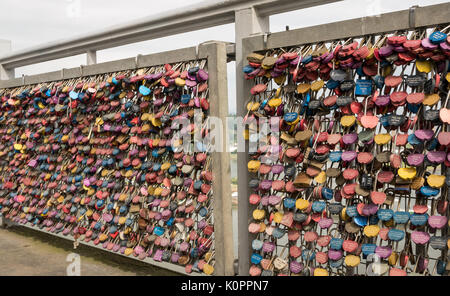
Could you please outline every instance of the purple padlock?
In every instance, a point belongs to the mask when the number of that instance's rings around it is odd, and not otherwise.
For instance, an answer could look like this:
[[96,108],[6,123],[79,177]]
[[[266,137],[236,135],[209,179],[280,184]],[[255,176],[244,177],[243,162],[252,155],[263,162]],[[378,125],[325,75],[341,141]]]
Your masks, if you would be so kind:
[[428,151],[426,155],[427,160],[431,162],[436,164],[441,163],[445,161],[446,153],[445,151]]
[[303,270],[304,266],[302,263],[295,261],[291,261],[290,264],[290,271],[295,274],[297,274],[301,272]]
[[423,39],[421,43],[422,47],[423,47],[428,50],[435,50],[437,49],[439,45],[435,44],[432,43],[429,39],[430,38],[426,38],[424,39]]
[[118,244],[114,244],[113,248],[111,249],[115,252],[118,252],[120,248],[120,245]]
[[269,204],[269,198],[268,196],[264,196],[260,199],[262,200],[260,201],[262,206],[268,206]]
[[426,141],[431,140],[434,136],[434,131],[429,129],[420,129],[415,131],[414,134],[418,139],[423,141],[426,140]]
[[197,81],[202,82],[207,81],[209,79],[209,75],[208,72],[203,69],[200,69],[197,73],[196,75]]
[[349,145],[353,144],[357,141],[358,137],[357,133],[349,133],[351,134],[347,134],[343,135],[342,139],[344,143],[344,144]]
[[259,185],[259,189],[264,190],[268,190],[270,189],[272,185],[272,181],[270,180],[265,180],[261,181]]
[[286,61],[283,57],[279,57],[275,63],[277,65],[285,63]]
[[180,258],[180,257],[179,253],[174,252],[173,254],[172,252],[171,261],[173,263],[177,263],[179,258]]
[[141,246],[139,245],[134,248],[134,253],[137,255],[139,255],[145,252],[144,248]]
[[392,252],[392,248],[389,246],[377,246],[375,250],[375,254],[377,254],[380,258],[384,259],[388,258],[391,254]]
[[425,156],[423,154],[415,153],[416,154],[411,154],[407,156],[407,161],[408,165],[413,166],[418,166],[422,164]]
[[382,96],[378,96],[375,102],[376,105],[380,107],[387,106],[390,102],[390,96],[388,95],[384,95]]
[[379,55],[382,57],[386,57],[391,55],[394,51],[394,47],[390,45],[388,45],[381,47],[379,50]]
[[122,246],[119,251],[121,254],[124,254],[126,249],[126,247],[124,246]]
[[147,253],[145,252],[143,252],[138,255],[138,259],[143,260],[146,258],[147,258]]
[[186,252],[188,251],[190,246],[189,243],[185,242],[183,242],[181,243],[179,248],[180,252]]
[[341,259],[343,256],[343,252],[341,250],[337,250],[329,249],[328,251],[328,255],[329,259],[334,260],[336,261]]
[[277,165],[273,165],[271,169],[271,172],[274,174],[279,174],[283,172],[284,171],[284,167],[283,165],[275,164]]
[[108,245],[108,241],[104,241],[106,242],[103,242],[102,247],[104,249],[106,249]]
[[187,87],[192,88],[196,86],[197,84],[198,83],[194,80],[186,79],[185,83]]
[[353,161],[357,156],[357,152],[353,151],[344,151],[341,156],[341,159],[344,161]]

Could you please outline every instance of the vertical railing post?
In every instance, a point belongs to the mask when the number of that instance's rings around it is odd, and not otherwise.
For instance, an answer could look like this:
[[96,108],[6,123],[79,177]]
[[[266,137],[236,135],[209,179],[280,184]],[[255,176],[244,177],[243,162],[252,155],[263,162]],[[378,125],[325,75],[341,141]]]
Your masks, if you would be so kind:
[[97,63],[97,52],[94,50],[89,50],[86,52],[87,64],[88,65],[92,65]]
[[[10,69],[5,68],[4,66],[0,64],[0,80],[7,80],[15,78],[15,70],[14,68]],[[10,53],[12,50],[12,45],[10,40],[0,40],[0,56],[3,55]]]
[[[251,84],[245,80],[242,70],[245,63],[246,57],[249,52],[243,47],[243,39],[253,34],[270,32],[269,16],[260,17],[253,7],[244,9],[235,12],[235,33],[236,55],[236,93],[237,117],[244,117],[246,114],[245,103],[250,93]],[[239,262],[238,275],[248,275],[250,264],[250,239],[248,231],[248,226],[250,214],[250,210],[248,204],[248,197],[249,193],[248,188],[248,172],[247,168],[248,158],[248,146],[246,145],[245,152],[239,151],[239,138],[242,138],[243,134],[238,134],[237,172],[238,174],[238,258]]]
[[202,45],[198,49],[206,48],[208,57],[209,87],[210,113],[210,118],[217,119],[210,123],[221,125],[219,126],[214,126],[215,129],[220,128],[221,142],[221,147],[217,145],[219,139],[215,139],[216,145],[214,145],[218,150],[211,153],[212,159],[213,183],[213,206],[215,258],[215,271],[214,275],[229,276],[234,275],[233,260],[234,260],[233,243],[232,212],[230,169],[230,158],[228,150],[227,131],[228,102],[227,79],[227,62],[226,43],[214,43]]

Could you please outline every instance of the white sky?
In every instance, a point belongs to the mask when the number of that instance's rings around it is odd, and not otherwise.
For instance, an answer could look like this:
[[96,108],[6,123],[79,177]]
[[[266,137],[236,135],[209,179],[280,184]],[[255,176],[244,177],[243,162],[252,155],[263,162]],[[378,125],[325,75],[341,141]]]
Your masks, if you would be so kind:
[[[12,40],[12,50],[21,50],[48,42],[64,39],[102,29],[115,25],[189,5],[199,3],[205,0],[168,0],[160,1],[138,0],[110,0],[106,1],[92,0],[0,0],[0,9],[2,15],[0,22],[0,39]],[[348,0],[322,6],[276,15],[270,17],[270,28],[272,33],[284,30],[287,24],[292,29],[304,27],[406,9],[414,5],[423,6],[448,2],[440,0]],[[178,35],[133,44],[100,51],[97,54],[97,61],[102,62],[135,56],[139,54],[146,54],[192,46],[208,40],[218,40],[234,42],[234,24],[230,24]],[[23,74],[29,75],[78,66],[86,63],[86,55],[79,55],[73,57],[17,68],[15,73],[17,78]],[[235,77],[234,63],[228,63],[228,73],[230,104],[230,111],[235,111]]]

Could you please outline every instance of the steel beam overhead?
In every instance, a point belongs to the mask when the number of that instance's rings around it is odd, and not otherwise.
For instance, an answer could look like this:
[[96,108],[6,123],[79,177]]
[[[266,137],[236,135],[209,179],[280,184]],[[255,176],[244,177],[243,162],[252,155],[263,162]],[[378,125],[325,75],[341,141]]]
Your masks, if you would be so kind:
[[0,64],[6,69],[10,69],[37,63],[86,53],[152,39],[203,29],[235,22],[235,11],[254,7],[258,15],[265,16],[335,2],[343,0],[223,0],[209,0],[198,4],[185,7],[155,16],[151,16],[124,24],[111,27],[107,29],[64,40],[57,41],[11,53],[0,57]]

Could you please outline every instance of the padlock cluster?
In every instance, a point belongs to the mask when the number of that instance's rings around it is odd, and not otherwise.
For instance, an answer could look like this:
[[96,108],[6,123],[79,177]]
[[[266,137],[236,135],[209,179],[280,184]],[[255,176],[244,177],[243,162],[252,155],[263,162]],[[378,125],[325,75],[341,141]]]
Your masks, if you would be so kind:
[[273,49],[247,55],[248,64],[244,68],[245,78],[253,82],[244,122],[249,125],[244,136],[247,140],[256,141],[249,134],[258,131],[258,122],[266,119],[279,121],[279,131],[258,135],[258,151],[249,154],[248,169],[252,218],[248,230],[253,237],[249,272],[252,276],[283,275],[321,276],[332,275],[445,275],[449,272],[448,257],[449,199],[450,133],[448,129],[450,114],[448,107],[450,74],[450,35],[436,29],[430,33],[424,30],[352,39],[287,48]]
[[[150,258],[155,261],[183,265],[187,273],[194,272],[214,273],[214,231],[212,211],[212,172],[210,155],[204,146],[198,145],[197,150],[185,151],[180,135],[193,134],[194,110],[200,110],[205,121],[209,114],[208,77],[206,59],[148,68],[1,90],[0,127],[0,206],[3,217],[20,224],[26,224],[49,232],[74,237],[76,242],[90,242],[105,249],[141,259]],[[185,118],[192,123],[187,127],[176,123]]]

